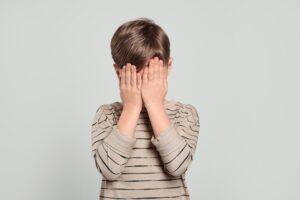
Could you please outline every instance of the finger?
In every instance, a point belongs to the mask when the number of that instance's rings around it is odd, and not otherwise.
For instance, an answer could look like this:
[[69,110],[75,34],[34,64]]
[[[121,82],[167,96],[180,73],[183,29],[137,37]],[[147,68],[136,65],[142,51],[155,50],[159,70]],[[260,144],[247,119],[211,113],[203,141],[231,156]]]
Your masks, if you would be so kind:
[[159,61],[157,57],[155,58],[154,73],[154,80],[159,80],[159,73],[158,75],[159,69]]
[[127,63],[125,75],[126,78],[125,83],[126,86],[130,86],[131,85],[130,81],[131,83],[131,76],[130,78],[131,72],[131,65],[128,63]]
[[166,81],[168,73],[168,68],[166,65],[165,68],[164,66],[162,70],[163,74],[162,72],[163,80],[164,78]]
[[159,80],[163,80],[162,71],[164,68],[164,64],[163,60],[159,60],[159,65],[158,70],[157,74],[158,73]]
[[152,58],[150,61],[148,72],[148,81],[152,81],[153,79],[153,73],[154,61]]
[[125,85],[125,72],[126,66],[125,64],[122,68],[121,73],[121,78],[120,85],[123,86]]
[[134,89],[136,86],[136,67],[133,65],[132,64],[131,71],[131,85]]
[[148,75],[149,67],[147,67],[149,66],[145,67],[143,74],[143,84],[147,84],[148,82]]
[[139,73],[137,73],[137,89],[140,90],[141,89],[141,85],[142,81],[141,78],[141,74]]
[[162,80],[164,80],[163,71],[164,69],[163,62],[162,60],[159,70],[159,76],[160,80],[164,81]]

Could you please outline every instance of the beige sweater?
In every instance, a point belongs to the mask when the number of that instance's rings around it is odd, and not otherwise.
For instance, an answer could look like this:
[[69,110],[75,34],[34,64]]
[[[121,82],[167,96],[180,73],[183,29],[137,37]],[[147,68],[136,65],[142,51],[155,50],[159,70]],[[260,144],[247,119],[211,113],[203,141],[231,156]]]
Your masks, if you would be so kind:
[[121,114],[123,106],[121,102],[114,102],[110,104],[103,104],[99,106],[95,114],[91,127],[92,154],[98,171],[102,176],[102,180],[99,199],[161,199],[179,199],[186,200],[190,199],[185,177],[185,173],[191,164],[193,160],[198,138],[200,125],[198,111],[190,104],[184,104],[174,100],[170,100],[164,105],[171,122],[170,126],[155,139],[149,117],[146,110],[142,111],[137,122],[135,133],[135,138],[122,134],[117,127],[117,122]]

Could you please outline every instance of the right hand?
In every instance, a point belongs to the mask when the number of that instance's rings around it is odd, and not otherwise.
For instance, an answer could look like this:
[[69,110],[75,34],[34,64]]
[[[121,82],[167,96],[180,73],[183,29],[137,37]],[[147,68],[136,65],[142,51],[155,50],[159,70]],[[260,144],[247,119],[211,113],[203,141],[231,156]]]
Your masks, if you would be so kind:
[[122,101],[123,105],[123,109],[126,109],[135,111],[139,112],[142,110],[143,102],[141,94],[141,86],[142,82],[140,73],[136,73],[136,68],[135,66],[130,64],[131,63],[127,63],[127,65],[124,65],[122,69],[121,69],[119,86],[120,88],[120,94]]

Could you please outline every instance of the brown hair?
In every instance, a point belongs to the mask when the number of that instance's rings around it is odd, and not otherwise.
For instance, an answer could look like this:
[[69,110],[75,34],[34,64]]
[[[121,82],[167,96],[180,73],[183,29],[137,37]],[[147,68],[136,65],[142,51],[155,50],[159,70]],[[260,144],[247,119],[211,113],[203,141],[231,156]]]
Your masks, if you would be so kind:
[[111,40],[111,54],[114,61],[120,68],[128,63],[135,65],[138,71],[143,68],[146,64],[147,60],[156,56],[163,60],[164,65],[167,65],[170,55],[170,44],[169,39],[167,35],[161,27],[155,23],[152,19],[142,17],[137,19],[126,22],[119,27],[115,32]]

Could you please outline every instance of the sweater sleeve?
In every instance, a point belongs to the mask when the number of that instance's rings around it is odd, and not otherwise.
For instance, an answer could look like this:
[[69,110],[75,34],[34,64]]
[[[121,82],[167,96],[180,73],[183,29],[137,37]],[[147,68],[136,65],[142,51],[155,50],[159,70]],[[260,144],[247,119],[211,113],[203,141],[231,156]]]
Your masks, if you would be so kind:
[[91,127],[92,154],[95,162],[96,167],[102,176],[109,180],[115,180],[121,175],[125,168],[125,165],[130,157],[132,153],[133,149],[132,149],[136,142],[136,138],[131,137],[124,134],[120,132],[117,126],[117,122],[115,118],[114,111],[113,107],[109,104],[100,105],[95,114]]
[[173,176],[179,176],[185,173],[191,164],[194,157],[195,152],[198,139],[200,125],[199,120],[199,116],[197,111],[195,107],[190,104],[181,104],[177,112],[175,120],[157,137],[152,136],[151,141],[156,148],[163,162],[165,171]]

